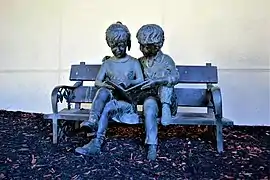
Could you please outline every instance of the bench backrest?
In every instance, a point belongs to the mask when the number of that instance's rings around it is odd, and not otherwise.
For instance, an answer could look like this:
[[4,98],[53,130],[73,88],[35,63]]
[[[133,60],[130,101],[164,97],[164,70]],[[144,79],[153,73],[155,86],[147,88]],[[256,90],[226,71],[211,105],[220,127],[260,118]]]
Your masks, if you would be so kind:
[[[216,66],[211,66],[211,64],[207,62],[206,66],[177,66],[177,68],[180,74],[180,82],[178,83],[218,83],[217,68]],[[95,81],[95,79],[100,68],[100,65],[87,65],[83,62],[82,62],[78,65],[72,65],[71,67],[70,76],[70,80],[73,81]]]
[[[180,74],[180,79],[179,83],[206,84],[214,84],[218,83],[217,66],[212,66],[209,62],[204,66],[176,66]],[[203,107],[209,106],[206,100],[206,89],[190,88],[176,88],[175,91],[176,91],[178,104],[180,106]],[[92,65],[82,62],[78,65],[72,65],[70,73],[70,81],[94,81],[101,65]],[[84,86],[77,88],[74,92],[76,95],[72,102],[85,103],[89,102],[90,103],[92,102],[95,95],[97,89],[95,87]]]

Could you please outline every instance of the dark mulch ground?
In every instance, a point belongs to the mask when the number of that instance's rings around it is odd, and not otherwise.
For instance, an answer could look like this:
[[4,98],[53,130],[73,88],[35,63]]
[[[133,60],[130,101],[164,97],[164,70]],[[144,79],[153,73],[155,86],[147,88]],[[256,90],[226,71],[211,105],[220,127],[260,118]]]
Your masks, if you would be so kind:
[[96,157],[85,157],[74,154],[74,148],[87,142],[90,138],[85,138],[84,134],[77,133],[65,138],[58,146],[52,144],[51,124],[47,121],[43,120],[41,114],[33,114],[17,112],[0,111],[0,179],[100,179],[209,179],[270,179],[270,127],[240,127],[224,128],[225,144],[225,153],[221,155],[217,154],[213,143],[210,134],[205,131],[207,127],[195,127],[197,126],[185,127],[178,126],[170,127],[160,127],[159,136],[159,149],[157,162],[148,162],[146,159],[146,152],[143,145],[144,135],[143,128],[137,126],[133,127],[121,126],[110,128],[108,134],[108,138],[101,154]]

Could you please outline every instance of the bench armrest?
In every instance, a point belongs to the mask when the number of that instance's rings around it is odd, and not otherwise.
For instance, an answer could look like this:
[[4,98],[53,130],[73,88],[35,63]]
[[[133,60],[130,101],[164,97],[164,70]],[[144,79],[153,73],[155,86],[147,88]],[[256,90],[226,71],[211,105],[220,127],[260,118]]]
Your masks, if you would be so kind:
[[223,117],[222,106],[222,97],[220,88],[217,86],[215,86],[211,85],[208,89],[208,90],[210,97],[210,102],[213,104],[215,117],[218,119],[221,119]]
[[63,99],[65,99],[68,104],[68,108],[70,109],[70,101],[73,97],[72,93],[74,89],[78,88],[78,87],[82,86],[83,82],[81,81],[77,81],[73,86],[61,85],[56,86],[52,91],[51,96],[51,101],[52,109],[53,113],[58,113],[58,102],[63,102]]

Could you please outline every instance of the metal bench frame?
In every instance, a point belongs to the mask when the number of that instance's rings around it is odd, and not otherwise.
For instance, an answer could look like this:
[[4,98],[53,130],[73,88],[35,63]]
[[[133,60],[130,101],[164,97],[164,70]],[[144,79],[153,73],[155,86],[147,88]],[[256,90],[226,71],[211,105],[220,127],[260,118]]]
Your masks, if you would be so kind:
[[[207,113],[194,113],[178,112],[177,115],[172,118],[172,122],[169,124],[188,125],[214,125],[216,128],[216,134],[217,148],[218,152],[223,152],[223,136],[222,132],[223,126],[228,126],[233,125],[233,121],[230,120],[223,117],[222,110],[222,97],[220,88],[214,84],[218,83],[217,67],[213,66],[209,63],[206,63],[206,66],[177,66],[180,75],[180,79],[179,83],[192,84],[206,84],[206,88],[174,88],[177,96],[178,107],[207,107]],[[94,81],[100,67],[100,65],[95,65],[85,64],[85,62],[81,62],[80,64],[71,66],[70,75],[70,81],[77,81],[73,86],[60,85],[55,87],[52,91],[51,96],[52,109],[53,113],[44,115],[44,119],[52,119],[53,123],[53,143],[56,144],[58,136],[58,120],[70,120],[78,122],[88,119],[89,113],[89,109],[81,109],[81,103],[92,103],[96,92],[97,88],[93,86],[84,86],[83,81]],[[63,101],[65,99],[67,103],[67,107],[58,112],[58,103]],[[74,108],[71,107],[71,104],[75,104]]]

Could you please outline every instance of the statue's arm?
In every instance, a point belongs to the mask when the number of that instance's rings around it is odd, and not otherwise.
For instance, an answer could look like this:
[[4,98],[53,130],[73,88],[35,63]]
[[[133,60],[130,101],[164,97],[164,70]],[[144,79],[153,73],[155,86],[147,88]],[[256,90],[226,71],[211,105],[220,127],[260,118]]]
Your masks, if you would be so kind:
[[164,70],[165,70],[169,71],[168,75],[165,76],[161,78],[156,79],[155,82],[157,84],[164,85],[173,86],[177,84],[178,84],[179,80],[179,73],[176,67],[175,63],[171,57],[167,55],[163,58],[162,62],[164,65]]
[[167,57],[166,55],[164,59],[166,62],[167,66],[167,70],[171,71],[169,72],[171,73],[167,76],[169,77],[166,77],[167,81],[167,85],[168,84],[172,86],[176,85],[177,83],[178,85],[179,79],[179,75],[180,77],[178,69],[176,67],[175,63],[171,57],[167,55]]
[[147,84],[146,84],[141,88],[142,90],[147,88],[157,86],[155,85],[159,85],[170,86],[171,87],[177,84],[178,84],[179,80],[179,73],[174,62],[172,58],[167,55],[165,55],[161,62],[164,67],[164,71],[168,71],[171,73],[164,73],[164,77],[162,77],[152,80]]
[[106,66],[106,65],[107,64],[103,63],[100,68],[95,81],[95,86],[99,88],[104,87],[109,88],[113,89],[112,88],[111,86],[104,83],[105,78],[107,69]]
[[134,64],[135,72],[136,79],[135,80],[131,80],[131,84],[134,85],[138,84],[142,82],[143,82],[144,79],[142,69],[140,64],[139,61],[136,60]]

